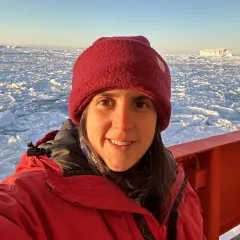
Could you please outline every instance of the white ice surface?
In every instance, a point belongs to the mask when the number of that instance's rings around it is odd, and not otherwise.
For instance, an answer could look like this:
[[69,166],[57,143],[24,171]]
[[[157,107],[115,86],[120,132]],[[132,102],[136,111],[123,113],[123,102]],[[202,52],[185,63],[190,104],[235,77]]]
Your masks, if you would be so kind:
[[[1,58],[0,65],[0,180],[13,173],[22,153],[26,150],[28,142],[38,140],[49,131],[58,129],[68,116],[67,108],[68,96],[71,85],[71,75],[74,62],[81,51],[24,48],[0,46],[0,54]],[[163,134],[164,141],[167,146],[177,144],[233,131],[240,130],[240,57],[219,58],[215,57],[203,57],[196,55],[162,55],[170,67],[172,75],[172,104],[173,108],[171,124]]]

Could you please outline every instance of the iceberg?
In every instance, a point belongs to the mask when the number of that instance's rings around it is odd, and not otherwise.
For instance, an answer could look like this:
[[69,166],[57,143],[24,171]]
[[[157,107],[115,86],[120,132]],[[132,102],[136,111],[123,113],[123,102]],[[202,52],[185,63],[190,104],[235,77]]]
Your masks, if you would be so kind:
[[226,57],[230,56],[233,56],[233,54],[228,51],[228,50],[224,48],[219,48],[221,49],[208,49],[200,50],[200,56],[218,56],[223,57],[228,56]]
[[6,46],[7,49],[11,49],[22,48],[20,46],[16,45],[10,45]]

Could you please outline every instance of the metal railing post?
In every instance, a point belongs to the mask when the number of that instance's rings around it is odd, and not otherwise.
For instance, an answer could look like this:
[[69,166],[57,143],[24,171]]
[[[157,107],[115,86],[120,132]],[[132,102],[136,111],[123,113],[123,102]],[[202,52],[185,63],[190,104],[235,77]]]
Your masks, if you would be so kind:
[[220,223],[220,162],[221,158],[220,153],[220,148],[215,148],[217,149],[213,149],[210,153],[211,155],[206,167],[207,172],[206,191],[206,203],[204,211],[205,218],[204,223],[205,230],[206,236],[208,240],[217,240],[219,239],[220,231],[220,227],[219,229]]

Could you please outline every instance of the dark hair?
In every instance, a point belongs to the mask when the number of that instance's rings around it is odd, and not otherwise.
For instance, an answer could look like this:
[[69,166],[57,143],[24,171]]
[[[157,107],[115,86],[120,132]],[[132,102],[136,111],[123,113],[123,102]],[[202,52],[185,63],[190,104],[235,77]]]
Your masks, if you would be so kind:
[[[147,182],[144,178],[144,188],[142,192],[141,201],[141,205],[146,208],[156,217],[159,222],[162,222],[166,215],[169,210],[170,198],[170,190],[172,185],[175,180],[176,174],[176,164],[173,155],[167,149],[164,145],[161,137],[159,119],[156,124],[156,128],[154,138],[152,143],[147,151],[141,159],[144,163],[148,170]],[[79,126],[79,130],[80,140],[84,147],[86,151],[89,162],[93,170],[99,174],[108,177],[111,172],[104,162],[91,145],[88,139],[86,126],[87,114],[87,106],[82,113]]]

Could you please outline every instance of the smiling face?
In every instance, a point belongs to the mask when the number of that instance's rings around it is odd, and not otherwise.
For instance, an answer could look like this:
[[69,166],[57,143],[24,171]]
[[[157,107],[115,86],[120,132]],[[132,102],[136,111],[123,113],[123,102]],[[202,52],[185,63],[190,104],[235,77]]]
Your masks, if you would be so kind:
[[111,170],[118,172],[122,172],[127,170],[137,163],[149,148],[153,140],[156,127],[157,117],[155,108],[151,100],[137,91],[126,89],[115,89],[97,94],[88,105],[87,112],[86,126],[88,139],[91,145]]

